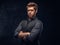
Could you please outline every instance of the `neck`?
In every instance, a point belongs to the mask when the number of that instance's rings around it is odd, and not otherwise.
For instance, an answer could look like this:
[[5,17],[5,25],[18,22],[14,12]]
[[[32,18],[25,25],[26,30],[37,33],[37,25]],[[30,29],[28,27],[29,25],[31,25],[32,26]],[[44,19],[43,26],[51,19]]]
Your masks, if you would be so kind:
[[28,18],[29,20],[33,20],[37,17],[35,16],[30,18],[29,16]]

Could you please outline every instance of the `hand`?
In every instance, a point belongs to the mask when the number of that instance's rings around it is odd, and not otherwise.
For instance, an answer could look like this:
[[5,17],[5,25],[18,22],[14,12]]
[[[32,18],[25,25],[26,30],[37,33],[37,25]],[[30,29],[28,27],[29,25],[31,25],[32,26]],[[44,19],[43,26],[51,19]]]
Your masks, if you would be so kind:
[[23,31],[20,31],[18,35],[19,37],[23,38]]
[[19,37],[23,38],[27,36],[27,35],[31,35],[29,34],[31,33],[27,32],[20,31],[18,35],[19,35]]
[[25,32],[26,35],[30,35],[30,32]]
[[22,38],[25,39],[26,37],[26,36],[30,35],[30,32],[24,32],[25,36]]

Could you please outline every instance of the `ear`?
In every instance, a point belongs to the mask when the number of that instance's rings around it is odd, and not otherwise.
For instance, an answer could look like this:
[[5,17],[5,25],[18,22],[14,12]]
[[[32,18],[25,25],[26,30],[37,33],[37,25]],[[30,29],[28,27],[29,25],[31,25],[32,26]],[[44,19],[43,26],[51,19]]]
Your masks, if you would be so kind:
[[39,10],[36,10],[36,14],[37,12]]

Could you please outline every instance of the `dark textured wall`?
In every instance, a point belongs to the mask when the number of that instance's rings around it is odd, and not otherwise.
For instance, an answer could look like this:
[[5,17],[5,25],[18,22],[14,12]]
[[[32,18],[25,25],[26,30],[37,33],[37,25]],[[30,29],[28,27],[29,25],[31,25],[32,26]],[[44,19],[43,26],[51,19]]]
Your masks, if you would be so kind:
[[[13,39],[13,35],[15,30],[22,19],[26,18],[26,7],[25,7],[27,3],[31,1],[32,0],[1,0],[0,3],[0,45],[6,45],[4,44],[9,45],[14,45],[18,44],[21,45],[18,43],[21,43],[17,40]],[[41,41],[41,45],[50,45],[54,44],[53,35],[53,27],[54,23],[53,25],[54,15],[54,5],[53,1],[49,1],[45,0],[47,1],[41,0],[36,0],[33,2],[36,2],[39,6],[39,10],[37,16],[44,24],[44,28],[42,34]]]

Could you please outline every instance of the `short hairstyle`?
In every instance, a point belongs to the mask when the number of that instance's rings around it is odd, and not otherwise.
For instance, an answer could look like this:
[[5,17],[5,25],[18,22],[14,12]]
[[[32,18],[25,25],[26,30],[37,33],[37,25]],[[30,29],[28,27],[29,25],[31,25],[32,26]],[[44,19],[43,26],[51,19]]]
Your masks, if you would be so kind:
[[38,5],[34,2],[29,2],[26,7],[28,8],[29,7],[34,7],[35,10],[38,10]]

